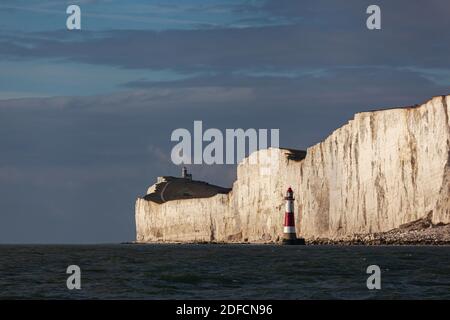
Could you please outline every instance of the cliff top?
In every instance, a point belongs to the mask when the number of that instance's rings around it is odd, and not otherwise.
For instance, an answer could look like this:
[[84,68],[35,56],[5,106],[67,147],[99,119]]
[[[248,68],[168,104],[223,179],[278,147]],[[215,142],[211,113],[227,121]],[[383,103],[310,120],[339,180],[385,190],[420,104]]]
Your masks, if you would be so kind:
[[211,197],[217,194],[227,194],[231,189],[214,185],[201,181],[192,180],[188,178],[180,178],[168,176],[158,180],[159,182],[149,188],[148,194],[144,196],[144,200],[152,201],[160,204],[169,201],[174,200],[198,198],[204,198]]
[[405,110],[418,108],[420,107],[435,99],[444,99],[450,95],[437,95],[426,101],[421,104],[417,104],[404,106],[400,106],[381,108],[373,109],[365,111],[357,112],[356,111],[355,116],[361,114],[387,111],[398,110],[407,109]]

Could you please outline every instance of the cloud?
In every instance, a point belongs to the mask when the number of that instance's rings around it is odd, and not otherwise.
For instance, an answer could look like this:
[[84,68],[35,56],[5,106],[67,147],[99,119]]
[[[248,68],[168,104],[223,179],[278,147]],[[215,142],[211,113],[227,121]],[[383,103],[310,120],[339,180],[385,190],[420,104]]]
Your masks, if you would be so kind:
[[[6,58],[52,58],[91,64],[108,65],[134,69],[144,68],[151,69],[172,69],[185,72],[202,71],[234,71],[249,68],[275,68],[279,69],[347,66],[382,65],[387,66],[448,67],[448,53],[450,49],[449,37],[450,23],[446,16],[445,11],[450,5],[436,0],[424,7],[419,5],[407,3],[403,6],[385,3],[383,9],[382,31],[369,31],[365,26],[366,15],[364,6],[360,4],[355,9],[348,4],[339,7],[322,4],[318,5],[308,2],[296,5],[289,1],[279,5],[267,4],[266,9],[275,14],[301,14],[308,17],[302,22],[289,25],[242,28],[223,28],[192,30],[141,31],[126,30],[97,33],[99,37],[70,41],[70,34],[64,39],[28,39],[28,45],[6,38],[1,41],[0,55]],[[429,17],[427,24],[411,22],[423,21],[424,17]]]

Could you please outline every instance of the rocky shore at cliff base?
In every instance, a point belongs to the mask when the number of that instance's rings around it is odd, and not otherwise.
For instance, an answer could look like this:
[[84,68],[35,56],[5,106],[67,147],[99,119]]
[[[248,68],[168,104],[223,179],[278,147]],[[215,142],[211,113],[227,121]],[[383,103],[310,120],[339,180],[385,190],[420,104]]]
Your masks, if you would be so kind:
[[307,244],[318,245],[450,245],[450,224],[444,224],[440,223],[436,224],[432,224],[432,214],[430,213],[427,217],[404,224],[399,227],[386,232],[373,233],[369,234],[355,234],[338,240],[322,238],[307,239]]
[[[436,224],[432,224],[432,216],[430,213],[427,217],[408,223],[404,224],[399,227],[386,232],[373,233],[369,234],[356,234],[339,239],[317,238],[312,238],[306,239],[306,245],[384,245],[450,245],[450,224],[444,224],[440,223]],[[251,245],[252,243],[246,242],[196,241],[185,242],[167,241],[155,241],[149,243],[193,244],[244,244]],[[274,241],[266,242],[252,242],[255,244],[281,244],[281,241]]]

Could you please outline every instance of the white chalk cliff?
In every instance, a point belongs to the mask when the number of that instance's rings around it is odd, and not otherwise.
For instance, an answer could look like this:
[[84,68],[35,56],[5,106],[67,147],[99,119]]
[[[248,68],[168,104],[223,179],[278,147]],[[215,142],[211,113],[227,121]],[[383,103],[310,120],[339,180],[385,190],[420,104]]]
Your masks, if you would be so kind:
[[204,241],[233,242],[276,242],[281,238],[284,213],[283,193],[291,185],[295,194],[295,214],[297,233],[307,239],[322,238],[339,239],[355,234],[387,231],[426,216],[431,212],[433,223],[450,223],[450,100],[450,96],[440,96],[418,106],[359,113],[345,125],[335,131],[322,142],[307,149],[306,157],[297,157],[288,149],[272,149],[256,151],[237,166],[237,178],[230,192],[216,194],[210,197],[173,200],[159,203],[139,197],[136,202],[136,220],[137,242],[171,241],[178,242]]

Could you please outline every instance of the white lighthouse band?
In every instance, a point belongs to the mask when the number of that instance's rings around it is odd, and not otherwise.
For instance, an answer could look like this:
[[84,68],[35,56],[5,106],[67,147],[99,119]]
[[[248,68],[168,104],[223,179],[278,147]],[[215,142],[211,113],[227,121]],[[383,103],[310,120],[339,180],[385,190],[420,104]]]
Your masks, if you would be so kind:
[[286,233],[295,233],[296,231],[294,226],[284,226],[283,232]]
[[292,200],[287,200],[286,203],[285,207],[286,211],[284,212],[289,213],[293,213],[294,211],[294,204]]

